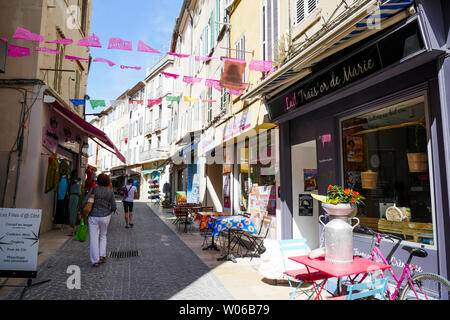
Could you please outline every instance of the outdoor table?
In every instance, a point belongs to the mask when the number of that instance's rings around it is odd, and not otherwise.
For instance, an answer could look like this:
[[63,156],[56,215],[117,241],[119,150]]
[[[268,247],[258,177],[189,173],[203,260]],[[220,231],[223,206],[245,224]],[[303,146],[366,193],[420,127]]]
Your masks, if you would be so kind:
[[[325,280],[320,286],[318,292],[315,282],[313,282],[314,288],[316,295],[315,300],[319,299],[322,291],[329,278],[337,278],[340,282],[340,278],[347,277],[352,284],[359,275],[365,275],[370,272],[391,268],[391,266],[367,259],[362,257],[354,256],[352,263],[346,264],[333,264],[325,260],[325,257],[311,259],[308,254],[303,256],[299,256],[289,257],[289,259],[299,263],[305,265],[310,274],[316,270],[320,271],[330,276],[319,281]],[[339,282],[337,288],[337,296],[341,295]]]
[[[217,217],[221,216],[225,217],[226,216],[230,216],[232,215],[228,213],[218,212],[201,212],[201,211],[196,213],[195,221],[196,220],[200,220],[200,223],[199,230],[203,230],[203,229],[207,228],[212,230],[215,225],[215,221],[210,218],[213,216]],[[203,250],[207,250],[212,249],[218,251],[220,250],[214,242],[214,237],[212,237],[212,241],[210,245],[202,249]]]
[[200,208],[200,206],[193,204],[180,204],[174,207],[174,213],[178,218],[180,217],[184,217],[184,221],[183,222],[185,226],[183,231],[187,233],[187,226],[190,214],[193,212],[198,212]]
[[251,219],[244,216],[238,215],[236,216],[211,216],[211,220],[215,220],[214,228],[212,233],[212,237],[223,231],[228,231],[228,237],[227,254],[222,257],[217,259],[219,261],[227,260],[236,263],[235,257],[230,251],[231,229],[238,229],[249,232],[255,235],[257,231],[255,226]]

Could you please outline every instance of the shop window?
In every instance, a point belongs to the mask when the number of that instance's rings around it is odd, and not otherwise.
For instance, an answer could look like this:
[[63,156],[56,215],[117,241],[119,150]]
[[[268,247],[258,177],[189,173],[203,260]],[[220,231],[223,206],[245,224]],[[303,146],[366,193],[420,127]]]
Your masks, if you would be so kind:
[[[270,130],[259,132],[258,136],[251,137],[248,144],[249,152],[249,170],[248,174],[250,178],[248,189],[249,193],[247,194],[248,200],[248,211],[260,217],[267,215],[276,215],[276,179],[274,170],[272,170],[274,163],[275,138],[273,129]],[[245,191],[245,185],[243,185],[244,189]]]
[[390,233],[402,236],[405,240],[433,245],[434,232],[432,222],[432,204],[429,165],[430,156],[427,151],[428,140],[427,135],[425,97],[421,96],[341,121],[343,177],[345,187],[358,191],[366,197],[365,206],[358,207],[357,216],[360,220],[361,225],[369,227],[382,233]]

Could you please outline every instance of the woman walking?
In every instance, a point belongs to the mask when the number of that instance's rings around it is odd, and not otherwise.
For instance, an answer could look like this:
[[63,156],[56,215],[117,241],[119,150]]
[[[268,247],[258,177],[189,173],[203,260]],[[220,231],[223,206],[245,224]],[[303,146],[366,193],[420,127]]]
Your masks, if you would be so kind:
[[97,178],[97,186],[92,188],[86,196],[82,204],[82,208],[84,208],[90,198],[91,194],[94,194],[94,201],[92,209],[88,219],[89,227],[90,251],[90,259],[93,267],[98,267],[100,262],[106,262],[106,248],[107,240],[106,235],[112,212],[116,211],[117,208],[115,203],[114,194],[112,190],[108,188],[110,181],[110,179],[108,175],[102,173]]

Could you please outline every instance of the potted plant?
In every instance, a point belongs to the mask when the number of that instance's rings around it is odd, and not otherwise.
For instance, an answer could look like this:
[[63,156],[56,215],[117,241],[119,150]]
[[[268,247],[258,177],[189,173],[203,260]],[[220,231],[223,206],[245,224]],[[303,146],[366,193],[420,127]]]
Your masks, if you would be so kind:
[[410,172],[425,172],[427,169],[427,153],[423,152],[423,148],[420,147],[419,130],[420,126],[416,124],[415,131],[415,146],[416,152],[414,153],[407,153],[408,163]]
[[317,200],[322,202],[322,206],[327,213],[331,215],[348,215],[359,205],[364,205],[364,197],[358,192],[351,189],[345,189],[340,186],[334,185],[329,185],[326,196],[321,195],[311,194],[311,196]]

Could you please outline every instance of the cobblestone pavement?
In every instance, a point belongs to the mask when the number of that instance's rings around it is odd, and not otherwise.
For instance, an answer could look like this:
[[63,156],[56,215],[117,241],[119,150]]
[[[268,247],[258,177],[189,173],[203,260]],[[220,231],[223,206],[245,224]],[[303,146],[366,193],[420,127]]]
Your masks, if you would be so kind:
[[[92,268],[89,259],[89,239],[84,243],[70,239],[51,257],[38,268],[38,277],[34,282],[50,279],[52,281],[33,287],[25,292],[23,299],[28,300],[48,299],[53,300],[60,299],[115,300],[144,299],[177,300],[199,300],[224,299],[229,300],[233,298],[223,285],[209,269],[197,256],[145,203],[135,202],[134,207],[134,228],[125,229],[122,204],[118,203],[117,214],[113,214],[108,232],[107,251],[117,251],[140,250],[140,256],[120,259],[109,258],[107,262],[98,268]],[[81,289],[68,289],[67,284],[68,278],[72,275],[66,271],[70,265],[79,266],[81,273]],[[22,289],[15,289],[9,293],[6,299],[19,299]]]

